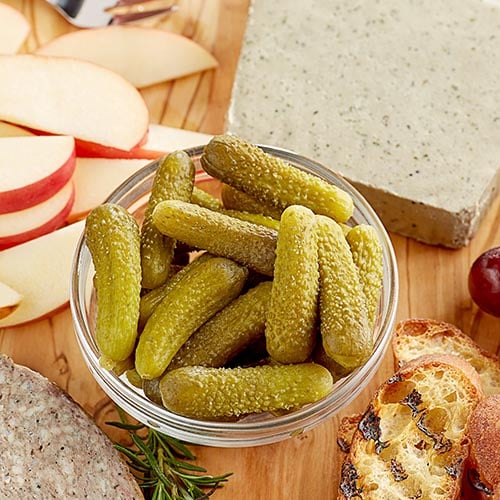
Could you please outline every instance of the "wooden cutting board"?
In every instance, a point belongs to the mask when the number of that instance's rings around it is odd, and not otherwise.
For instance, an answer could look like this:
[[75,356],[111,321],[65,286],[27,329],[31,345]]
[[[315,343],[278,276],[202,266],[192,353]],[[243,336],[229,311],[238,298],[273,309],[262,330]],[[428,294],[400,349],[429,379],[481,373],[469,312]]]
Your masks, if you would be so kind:
[[[363,410],[376,387],[393,372],[392,356],[388,352],[379,370],[368,387],[345,411],[311,431],[283,442],[255,448],[227,449],[193,446],[199,463],[214,474],[233,472],[228,484],[214,495],[216,499],[279,500],[323,500],[336,498],[340,465],[336,439],[336,431],[340,417]],[[220,62],[217,70],[154,86],[142,91],[150,110],[153,122],[214,134],[222,132],[248,9],[248,0],[179,0],[179,10],[167,18],[145,23],[189,36],[210,50]],[[484,314],[471,302],[467,289],[467,273],[472,262],[483,250],[500,244],[500,200],[496,200],[477,235],[467,247],[458,251],[428,246],[400,236],[391,235],[397,256],[400,276],[400,294],[397,320],[413,317],[427,317],[454,323],[488,350],[498,354],[500,349],[500,319]],[[0,351],[10,355],[15,361],[37,370],[58,384],[95,417],[97,423],[114,438],[124,438],[104,423],[116,418],[114,407],[87,370],[76,341],[69,309],[65,308],[50,318],[19,327],[0,330]],[[58,35],[73,29],[41,0],[9,0],[5,2],[20,9],[32,23],[33,31],[24,49],[30,50]]]

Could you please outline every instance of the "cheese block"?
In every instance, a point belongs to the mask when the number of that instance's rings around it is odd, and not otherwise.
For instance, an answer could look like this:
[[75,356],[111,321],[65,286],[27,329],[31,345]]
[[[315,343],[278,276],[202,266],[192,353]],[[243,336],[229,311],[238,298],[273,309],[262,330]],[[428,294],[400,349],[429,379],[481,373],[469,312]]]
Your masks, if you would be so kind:
[[313,0],[301,9],[286,0],[271,2],[254,0],[251,7],[227,117],[226,129],[250,141],[282,147],[313,158],[345,176],[371,203],[389,230],[429,243],[455,248],[468,244],[500,186],[500,40],[497,33],[500,22],[500,2],[472,0],[453,2],[442,0],[385,0],[379,3],[368,0]]

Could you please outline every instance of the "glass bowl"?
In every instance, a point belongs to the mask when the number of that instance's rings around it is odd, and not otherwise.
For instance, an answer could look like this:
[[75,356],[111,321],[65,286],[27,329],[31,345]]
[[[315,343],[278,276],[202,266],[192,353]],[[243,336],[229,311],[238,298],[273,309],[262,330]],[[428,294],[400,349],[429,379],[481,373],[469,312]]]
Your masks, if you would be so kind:
[[[235,422],[206,421],[185,417],[167,410],[147,399],[142,390],[132,386],[124,375],[118,376],[99,365],[99,351],[94,338],[93,325],[95,317],[95,307],[92,280],[94,271],[90,254],[82,237],[78,244],[73,264],[70,302],[77,338],[85,360],[93,376],[112,400],[129,414],[144,424],[176,438],[195,444],[225,447],[237,447],[261,445],[276,442],[304,432],[325,421],[347,405],[365,388],[377,370],[388,346],[395,318],[398,294],[398,281],[396,261],[391,242],[380,220],[368,203],[349,183],[319,163],[289,151],[267,146],[261,146],[264,151],[343,189],[353,197],[355,207],[354,214],[349,223],[367,223],[375,228],[382,243],[384,274],[378,313],[373,333],[375,341],[372,353],[366,363],[335,383],[330,393],[322,399],[292,412],[278,416],[267,413],[250,416]],[[155,161],[146,166],[128,179],[111,194],[107,201],[120,204],[139,217],[149,196],[154,176],[159,163]],[[199,161],[203,150],[201,146],[186,150],[197,166],[196,181],[197,185],[213,193],[220,183],[201,170]]]

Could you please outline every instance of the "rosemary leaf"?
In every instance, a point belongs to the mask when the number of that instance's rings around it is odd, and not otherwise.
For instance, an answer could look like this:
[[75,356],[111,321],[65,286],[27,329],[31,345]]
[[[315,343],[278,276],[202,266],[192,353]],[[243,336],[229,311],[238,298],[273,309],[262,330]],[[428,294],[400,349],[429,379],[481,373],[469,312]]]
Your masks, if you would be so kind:
[[211,495],[227,481],[231,473],[215,476],[209,475],[204,467],[185,461],[197,459],[191,451],[185,444],[174,438],[161,433],[142,424],[132,424],[128,422],[125,412],[117,406],[120,422],[108,422],[106,424],[119,428],[128,432],[133,444],[130,448],[115,442],[115,448],[127,457],[127,462],[145,495],[146,500],[208,500]]

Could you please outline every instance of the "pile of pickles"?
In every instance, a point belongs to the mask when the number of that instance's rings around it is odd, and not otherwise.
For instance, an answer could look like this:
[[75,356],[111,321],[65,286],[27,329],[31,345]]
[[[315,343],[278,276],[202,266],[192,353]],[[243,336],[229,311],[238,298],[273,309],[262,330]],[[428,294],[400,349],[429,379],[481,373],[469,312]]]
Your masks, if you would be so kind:
[[101,365],[125,376],[153,401],[180,415],[201,419],[233,419],[255,413],[292,411],[327,396],[336,380],[366,362],[373,349],[373,327],[376,320],[383,275],[382,247],[373,226],[349,224],[354,209],[350,194],[271,155],[234,135],[215,136],[205,147],[200,162],[205,172],[222,182],[221,201],[194,186],[195,167],[190,157],[181,150],[164,157],[157,171],[141,226],[125,208],[109,203],[98,206],[87,217],[85,235],[95,268],[94,284],[97,298],[95,337],[102,356]]

